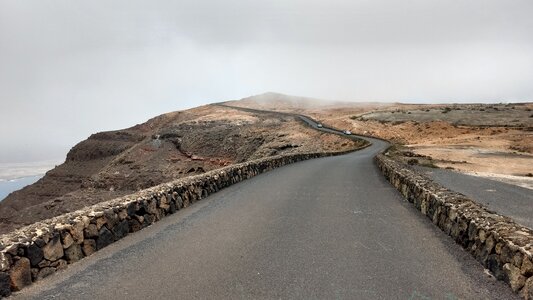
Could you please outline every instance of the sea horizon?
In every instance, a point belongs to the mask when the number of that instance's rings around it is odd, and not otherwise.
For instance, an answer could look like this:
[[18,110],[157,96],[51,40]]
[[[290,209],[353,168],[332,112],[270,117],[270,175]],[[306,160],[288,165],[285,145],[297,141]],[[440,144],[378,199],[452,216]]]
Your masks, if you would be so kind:
[[61,160],[57,159],[48,160],[29,162],[18,162],[0,163],[0,201],[2,201],[11,193],[21,189],[36,182],[45,175],[48,171],[52,169],[57,165],[61,164]]

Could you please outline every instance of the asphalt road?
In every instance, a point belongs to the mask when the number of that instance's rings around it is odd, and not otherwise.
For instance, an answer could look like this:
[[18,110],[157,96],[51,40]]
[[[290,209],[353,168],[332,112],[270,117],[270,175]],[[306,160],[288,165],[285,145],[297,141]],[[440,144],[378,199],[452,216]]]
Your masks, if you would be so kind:
[[443,169],[438,169],[422,167],[418,167],[425,175],[430,177],[436,182],[452,190],[459,192],[484,205],[489,209],[503,215],[511,217],[518,223],[529,228],[533,228],[533,190],[497,181]]
[[506,285],[491,278],[477,262],[404,200],[379,172],[373,161],[373,156],[387,145],[382,140],[372,140],[372,146],[351,154],[310,160],[282,167],[229,187],[139,232],[132,234],[68,268],[14,295],[15,299],[309,299],[512,299],[517,298]]

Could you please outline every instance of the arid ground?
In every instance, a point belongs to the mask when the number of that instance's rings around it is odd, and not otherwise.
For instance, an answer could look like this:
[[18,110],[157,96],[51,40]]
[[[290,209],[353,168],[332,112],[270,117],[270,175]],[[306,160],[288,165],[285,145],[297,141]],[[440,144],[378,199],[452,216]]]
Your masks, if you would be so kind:
[[407,155],[405,159],[418,164],[451,169],[475,175],[482,176],[533,189],[533,103],[507,104],[457,104],[437,105],[385,103],[356,103],[324,102],[308,98],[288,96],[272,93],[268,93],[230,103],[240,106],[306,114],[311,116],[327,125],[350,130],[354,133],[379,137],[393,141],[403,146],[399,152]]
[[[38,182],[12,194],[0,203],[0,234],[21,226],[179,178],[204,172],[231,164],[278,154],[319,151],[347,150],[361,146],[343,138],[318,132],[306,126],[295,117],[253,113],[216,105],[208,105],[188,110],[168,113],[127,129],[97,133],[72,148],[66,157],[66,161],[49,172]],[[354,133],[384,138],[394,142],[398,154],[409,164],[446,168],[499,180],[533,189],[533,104],[459,104],[441,105],[325,102],[314,99],[267,93],[235,101],[227,101],[228,105],[309,115],[326,125],[350,130]]]
[[343,138],[318,132],[308,127],[295,117],[287,116],[256,114],[214,105],[208,105],[188,110],[169,113],[153,118],[146,122],[127,129],[93,134],[86,140],[74,146],[66,156],[66,161],[49,172],[38,182],[10,195],[0,203],[0,233],[4,233],[18,227],[130,193],[179,178],[204,172],[231,164],[281,154],[303,152],[347,150],[359,147],[357,143]]

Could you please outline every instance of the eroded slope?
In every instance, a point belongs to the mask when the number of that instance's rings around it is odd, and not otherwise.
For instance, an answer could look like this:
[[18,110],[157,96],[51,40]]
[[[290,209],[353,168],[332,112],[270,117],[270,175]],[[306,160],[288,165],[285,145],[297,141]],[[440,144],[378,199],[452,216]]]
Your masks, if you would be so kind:
[[273,155],[300,152],[343,150],[355,148],[354,142],[338,137],[321,133],[307,127],[294,117],[255,114],[224,107],[208,105],[184,111],[168,113],[127,129],[93,134],[86,140],[74,146],[68,154],[65,162],[50,171],[38,182],[12,194],[0,203],[0,232],[4,233],[15,228],[139,190],[182,177],[197,174],[231,164]]

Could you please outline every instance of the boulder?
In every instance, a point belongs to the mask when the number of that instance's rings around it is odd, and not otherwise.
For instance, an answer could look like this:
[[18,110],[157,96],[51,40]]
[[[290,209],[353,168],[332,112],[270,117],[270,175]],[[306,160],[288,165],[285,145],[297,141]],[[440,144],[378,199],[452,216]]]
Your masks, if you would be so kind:
[[505,273],[512,290],[516,293],[517,292],[524,286],[526,279],[523,275],[520,274],[520,269],[516,267],[511,263],[507,263],[503,266],[503,270]]
[[176,207],[178,210],[182,208],[183,208],[184,202],[181,196],[177,196],[176,199]]
[[503,263],[507,263],[512,262],[513,257],[514,255],[511,249],[506,245],[504,245],[501,250],[500,259]]
[[525,284],[522,290],[522,297],[526,300],[533,300],[533,277],[530,277],[525,283]]
[[11,268],[12,262],[11,255],[8,254],[3,252],[0,252],[0,270],[1,272],[9,270],[10,266]]
[[100,229],[99,234],[99,235],[97,239],[96,244],[98,250],[101,249],[114,242],[114,237],[112,233],[104,226]]
[[62,257],[64,254],[63,247],[60,241],[59,235],[55,235],[55,236],[51,238],[49,242],[43,247],[43,251],[44,257],[45,258],[50,261],[55,261]]
[[530,258],[524,257],[522,263],[521,270],[521,274],[525,276],[529,277],[533,276],[533,264]]
[[141,223],[135,219],[132,219],[128,220],[130,231],[130,232],[134,232],[138,231],[143,228],[142,227]]
[[9,274],[5,272],[0,272],[0,297],[7,297],[11,295],[10,278]]
[[32,283],[31,274],[30,261],[28,258],[22,257],[14,264],[10,271],[10,275],[11,285],[12,290],[18,291]]
[[51,262],[47,260],[45,260],[45,259],[41,261],[38,265],[39,268],[49,267],[51,264]]
[[170,214],[174,214],[175,213],[177,209],[176,210],[176,205],[174,201],[173,201],[171,202],[170,202],[169,206],[169,210]]
[[13,256],[16,256],[20,254],[18,252],[19,248],[19,244],[13,244],[9,246],[5,249],[5,252]]
[[39,272],[40,269],[38,268],[32,268],[30,269],[32,280],[33,281],[35,281]]
[[53,267],[43,267],[38,273],[36,277],[36,280],[40,280],[54,273],[57,270]]
[[50,266],[56,268],[58,270],[59,270],[63,269],[67,267],[67,261],[63,259],[59,259],[58,261],[52,262]]
[[96,219],[96,224],[97,230],[99,230],[106,224],[107,220],[105,217],[100,217]]
[[80,244],[83,242],[84,238],[84,231],[85,225],[83,220],[81,220],[74,224],[70,230],[70,233],[75,243]]
[[96,244],[95,240],[89,239],[85,239],[82,246],[82,250],[86,257],[92,254],[96,251]]
[[62,235],[62,241],[63,247],[64,249],[68,248],[74,243],[74,239],[72,237],[70,233],[66,232],[65,231]]
[[493,235],[491,235],[487,238],[486,239],[484,244],[485,250],[486,252],[490,254],[492,251],[496,243],[494,238]]
[[69,264],[77,261],[84,257],[82,250],[79,244],[73,243],[70,247],[65,250],[65,256]]
[[123,220],[115,226],[112,230],[113,234],[115,235],[115,239],[117,240],[122,238],[128,234],[129,232],[129,225],[127,220]]
[[159,200],[159,207],[165,210],[166,212],[170,208],[169,204],[171,199],[171,195],[163,195]]
[[488,256],[487,261],[487,267],[498,280],[504,280],[506,275],[503,271],[502,267],[503,268],[498,255],[494,254]]
[[156,199],[152,198],[147,201],[146,207],[146,211],[150,214],[156,214],[157,212],[157,203]]
[[94,238],[98,236],[98,230],[97,225],[93,224],[89,224],[85,230],[84,229],[84,234],[85,238]]
[[517,251],[516,251],[512,259],[512,263],[517,267],[520,269],[522,264],[523,258],[523,254],[521,252]]
[[480,229],[478,233],[478,237],[481,242],[484,243],[486,239],[486,231],[482,229]]
[[27,251],[27,256],[29,259],[32,266],[36,266],[41,262],[44,257],[44,254],[42,248],[41,248],[34,243],[33,243],[28,246]]
[[144,217],[144,223],[146,226],[151,224],[155,222],[155,217],[153,215],[147,214]]
[[126,209],[122,209],[118,212],[118,216],[120,220],[123,220],[127,218],[128,214],[128,213]]
[[128,216],[133,217],[135,215],[139,208],[139,206],[137,202],[133,202],[129,204],[128,204],[127,208],[127,212]]
[[114,213],[113,209],[106,209],[104,212],[104,216],[106,221],[107,227],[110,229],[114,227],[119,221],[119,218],[117,214],[115,213]]

